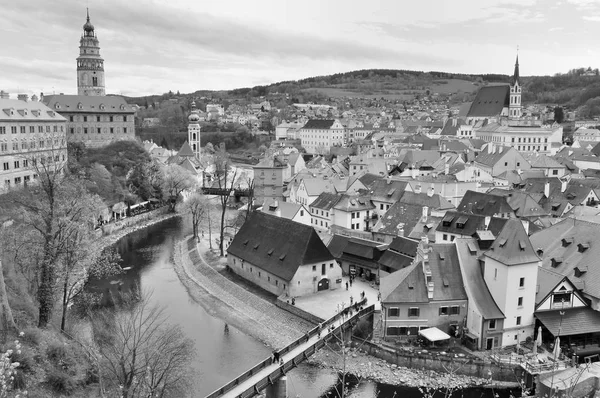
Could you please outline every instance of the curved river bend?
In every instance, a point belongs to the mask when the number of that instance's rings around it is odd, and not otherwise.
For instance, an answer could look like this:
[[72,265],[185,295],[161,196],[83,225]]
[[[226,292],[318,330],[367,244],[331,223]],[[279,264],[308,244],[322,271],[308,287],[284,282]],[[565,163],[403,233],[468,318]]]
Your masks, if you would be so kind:
[[[208,313],[202,306],[192,300],[173,269],[172,258],[174,242],[190,232],[190,226],[177,217],[135,232],[117,242],[116,246],[123,259],[123,267],[130,267],[125,273],[117,277],[93,282],[87,288],[93,291],[108,292],[126,291],[138,287],[143,291],[151,291],[151,302],[165,306],[170,316],[170,322],[180,326],[186,335],[194,341],[197,353],[192,365],[194,374],[194,388],[189,396],[193,398],[202,398],[218,388],[271,354],[271,349],[255,339],[230,326],[226,332],[224,322]],[[288,382],[288,393],[290,397],[314,398],[322,396],[338,396],[332,391],[338,377],[333,371],[316,368],[303,364],[289,373]],[[349,395],[354,398],[376,398],[401,397],[416,398],[422,396],[416,388],[396,387],[369,382],[363,382]],[[468,389],[454,394],[455,397],[493,397],[490,390]]]

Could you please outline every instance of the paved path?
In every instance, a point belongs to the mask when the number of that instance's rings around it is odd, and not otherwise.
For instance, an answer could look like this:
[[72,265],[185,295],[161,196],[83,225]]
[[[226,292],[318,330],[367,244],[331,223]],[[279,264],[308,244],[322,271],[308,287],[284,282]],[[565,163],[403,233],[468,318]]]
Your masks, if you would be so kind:
[[[276,306],[272,303],[252,293],[221,275],[207,263],[196,247],[196,242],[192,239],[187,239],[181,246],[183,252],[181,258],[183,272],[188,280],[207,297],[216,304],[210,310],[237,328],[261,340],[272,347],[281,348],[300,337],[308,330],[314,327],[312,324]],[[194,291],[191,296],[195,296]]]

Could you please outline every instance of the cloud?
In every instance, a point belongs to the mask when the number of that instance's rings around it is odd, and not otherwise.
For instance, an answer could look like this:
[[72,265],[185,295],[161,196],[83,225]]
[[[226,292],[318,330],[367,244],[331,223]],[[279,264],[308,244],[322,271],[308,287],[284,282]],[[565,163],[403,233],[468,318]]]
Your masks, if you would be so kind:
[[596,22],[600,22],[600,15],[591,15],[589,16],[584,16],[582,17],[584,20]]

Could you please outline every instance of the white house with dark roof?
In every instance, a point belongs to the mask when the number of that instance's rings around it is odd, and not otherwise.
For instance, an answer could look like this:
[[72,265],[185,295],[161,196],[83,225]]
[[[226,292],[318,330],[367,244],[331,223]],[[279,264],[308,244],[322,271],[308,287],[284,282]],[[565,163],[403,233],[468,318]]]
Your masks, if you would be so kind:
[[235,273],[277,296],[297,297],[315,293],[322,290],[341,288],[342,271],[333,256],[313,228],[287,219],[254,211],[238,232],[227,250],[228,254],[227,259],[229,268]]
[[301,141],[301,144],[308,154],[328,154],[332,146],[343,146],[345,143],[345,131],[344,127],[339,120],[311,119],[297,132]]
[[511,147],[497,146],[492,143],[488,143],[485,148],[474,160],[474,166],[496,177],[507,171],[516,170],[529,170],[531,166],[519,151]]
[[527,337],[533,337],[535,322],[534,315],[538,268],[541,262],[532,245],[521,221],[517,219],[508,219],[492,244],[481,256],[483,277],[491,295],[500,310],[504,314],[503,333],[499,342],[501,346],[513,345],[525,341]]

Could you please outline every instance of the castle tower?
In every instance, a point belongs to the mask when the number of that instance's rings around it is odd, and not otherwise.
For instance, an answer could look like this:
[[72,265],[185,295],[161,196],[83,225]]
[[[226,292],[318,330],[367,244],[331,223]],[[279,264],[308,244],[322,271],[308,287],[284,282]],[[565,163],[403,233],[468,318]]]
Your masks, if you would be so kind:
[[519,119],[522,115],[521,90],[522,90],[519,79],[519,65],[518,56],[517,54],[515,66],[514,73],[510,87],[509,118],[514,119]]
[[191,107],[191,112],[188,118],[189,123],[188,126],[188,141],[197,159],[201,161],[201,139],[200,134],[201,128],[199,123],[200,119],[199,113],[197,108],[195,102],[192,102]]
[[80,54],[77,60],[77,75],[78,95],[95,96],[105,96],[105,87],[103,59],[99,53],[100,48],[99,43],[94,31],[94,26],[91,24],[88,9],[87,16],[87,20],[83,27],[84,32],[80,40]]

